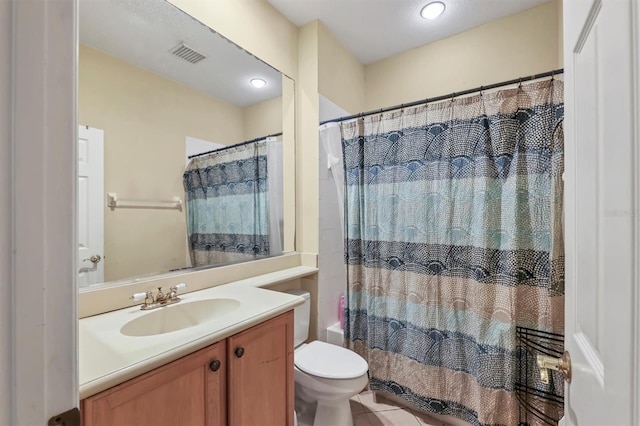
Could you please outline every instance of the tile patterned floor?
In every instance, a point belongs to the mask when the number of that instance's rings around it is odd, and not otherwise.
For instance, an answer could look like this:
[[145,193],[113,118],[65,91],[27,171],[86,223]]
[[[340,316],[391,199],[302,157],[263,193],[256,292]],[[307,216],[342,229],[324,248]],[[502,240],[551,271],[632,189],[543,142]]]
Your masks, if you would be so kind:
[[425,414],[395,405],[392,402],[386,401],[381,398],[376,402],[372,391],[366,390],[361,393],[353,397],[350,401],[354,422],[354,426],[446,426],[440,421],[436,420]]

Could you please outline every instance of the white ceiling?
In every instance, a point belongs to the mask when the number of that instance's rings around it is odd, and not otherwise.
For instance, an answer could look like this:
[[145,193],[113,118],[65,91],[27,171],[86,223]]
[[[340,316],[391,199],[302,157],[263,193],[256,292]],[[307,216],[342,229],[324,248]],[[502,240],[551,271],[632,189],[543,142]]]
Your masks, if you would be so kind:
[[340,42],[363,64],[369,64],[405,51],[455,34],[480,25],[524,10],[544,3],[550,0],[441,0],[446,6],[444,13],[436,20],[425,20],[419,14],[422,7],[434,0],[267,0],[297,26],[302,26],[318,18]]
[[[79,31],[80,43],[90,46],[122,60],[226,101],[240,107],[244,107],[282,95],[282,80],[279,72],[259,60],[164,0],[79,0]],[[192,64],[168,52],[181,42],[207,57],[202,61]],[[256,89],[249,84],[249,79],[259,76],[268,82],[264,88]]]

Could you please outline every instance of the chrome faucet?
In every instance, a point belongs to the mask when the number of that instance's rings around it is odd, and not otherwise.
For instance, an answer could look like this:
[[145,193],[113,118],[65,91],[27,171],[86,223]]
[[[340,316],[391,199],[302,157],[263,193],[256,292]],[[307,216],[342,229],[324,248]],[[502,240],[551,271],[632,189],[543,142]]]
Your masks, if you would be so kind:
[[152,290],[144,293],[136,293],[131,296],[130,299],[136,301],[142,300],[144,297],[144,302],[141,306],[141,310],[148,310],[170,305],[178,302],[181,300],[177,295],[178,290],[186,287],[186,284],[182,283],[170,287],[170,291],[167,294],[163,293],[162,288],[158,286],[158,291],[154,299]]

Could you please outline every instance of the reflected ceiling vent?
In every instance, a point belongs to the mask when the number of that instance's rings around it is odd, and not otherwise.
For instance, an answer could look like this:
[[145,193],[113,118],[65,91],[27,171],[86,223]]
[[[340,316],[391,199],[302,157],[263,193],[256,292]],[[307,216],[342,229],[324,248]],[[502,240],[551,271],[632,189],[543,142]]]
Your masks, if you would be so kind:
[[206,58],[207,57],[192,49],[186,45],[181,41],[179,44],[170,50],[170,54],[171,53],[175,55],[184,60],[194,64]]

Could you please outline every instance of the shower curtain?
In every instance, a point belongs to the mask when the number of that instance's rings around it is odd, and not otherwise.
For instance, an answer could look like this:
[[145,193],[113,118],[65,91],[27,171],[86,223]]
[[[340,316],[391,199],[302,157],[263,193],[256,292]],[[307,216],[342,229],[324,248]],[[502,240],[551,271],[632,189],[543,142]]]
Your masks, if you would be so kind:
[[[518,404],[515,388],[518,360],[522,354],[516,339],[516,325],[556,333],[563,333],[564,292],[562,210],[563,132],[563,82],[552,80],[494,92],[353,120],[342,125],[345,178],[345,258],[348,284],[345,333],[346,345],[369,361],[371,389],[396,395],[423,410],[444,415],[452,415],[476,425],[518,425]],[[540,383],[537,370],[527,371],[537,388],[562,392],[562,380],[557,381],[558,389]]]
[[263,140],[197,157],[191,160],[186,169],[183,178],[187,208],[187,223],[188,241],[193,266],[199,266],[255,259],[270,255],[269,236],[269,206],[267,170],[267,142]]

